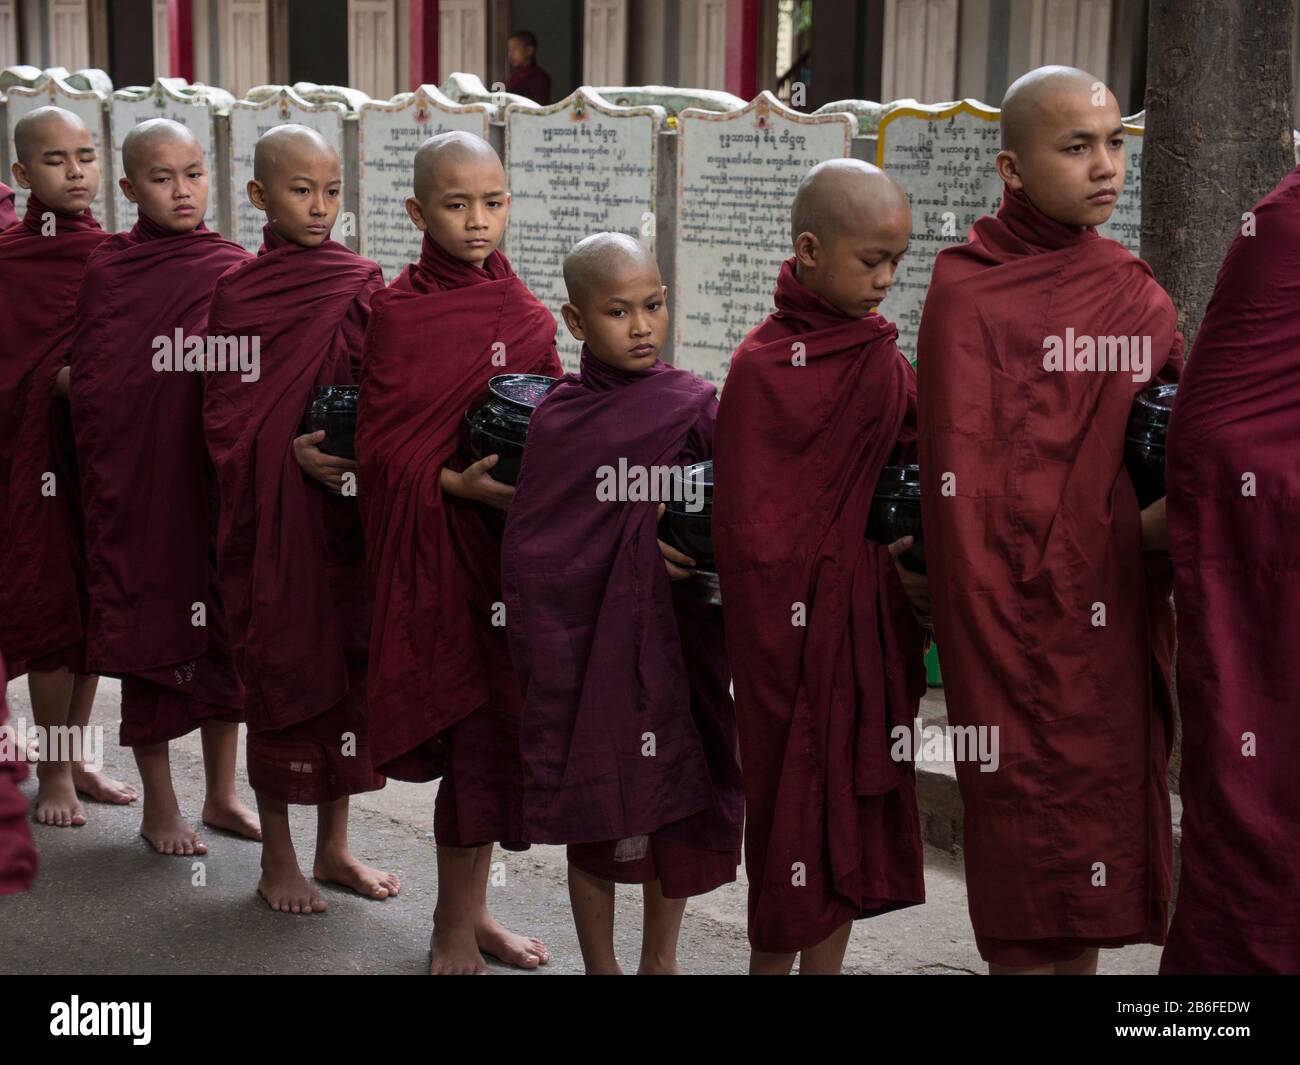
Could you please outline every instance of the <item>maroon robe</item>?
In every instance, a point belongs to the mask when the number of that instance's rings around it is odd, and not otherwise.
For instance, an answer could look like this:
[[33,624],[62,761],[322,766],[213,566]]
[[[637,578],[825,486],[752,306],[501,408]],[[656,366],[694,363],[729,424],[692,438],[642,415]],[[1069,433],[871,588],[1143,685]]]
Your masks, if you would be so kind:
[[1161,963],[1161,973],[1300,973],[1300,781],[1293,766],[1300,739],[1300,462],[1300,178],[1299,167],[1253,209],[1255,233],[1237,236],[1228,252],[1176,396],[1167,457],[1168,516],[1177,608],[1179,706],[1182,720],[1182,857],[1177,903]]
[[520,700],[503,626],[497,623],[504,513],[469,501],[442,494],[441,467],[464,468],[461,439],[463,414],[493,375],[518,372],[559,376],[554,319],[511,269],[505,257],[494,251],[482,270],[454,258],[426,235],[420,260],[373,300],[362,371],[357,427],[358,481],[373,599],[368,691],[373,759],[377,770],[398,779],[420,781],[442,777],[435,812],[435,835],[440,844],[462,846],[521,841],[522,772],[518,747]]
[[[1137,497],[1123,465],[1125,428],[1136,392],[1176,377],[1182,361],[1173,305],[1143,262],[1093,230],[1049,220],[1023,194],[1007,189],[997,215],[978,219],[966,244],[943,250],[936,263],[917,342],[924,535],[936,637],[942,658],[949,723],[997,729],[1001,766],[989,773],[969,759],[956,765],[964,806],[964,851],[970,914],[984,960],[1017,968],[1072,959],[1091,946],[1163,941],[1171,878],[1172,838],[1166,771],[1172,724],[1169,672],[1173,640],[1168,560],[1143,553]],[[1077,337],[1149,337],[1152,380],[1135,381],[1133,372],[1045,369],[1048,337],[1065,338],[1067,328]]]
[[[26,764],[19,761],[10,761],[0,758],[0,896],[28,890],[35,876],[38,868],[37,852],[30,833],[28,801],[17,786],[28,776]],[[0,655],[0,727],[5,727],[8,716],[5,698],[6,673],[4,659]],[[8,743],[13,748],[12,738]]]
[[512,68],[506,83],[506,91],[526,97],[536,103],[545,105],[550,103],[550,75],[534,62],[524,66]]
[[121,743],[130,746],[152,745],[186,734],[207,718],[239,720],[243,694],[236,675],[214,571],[215,489],[203,441],[201,373],[155,370],[159,338],[205,336],[207,308],[217,277],[250,256],[244,249],[205,229],[174,236],[143,214],[132,230],[109,237],[90,260],[79,299],[71,360],[71,405],[82,484],[91,608],[85,645],[90,669],[123,676]]
[[[608,367],[584,348],[580,375],[569,375],[547,396],[530,421],[520,483],[507,518],[502,567],[510,644],[525,699],[521,742],[525,769],[524,838],[529,842],[570,844],[569,859],[597,877],[635,883],[659,879],[668,898],[700,894],[735,879],[741,839],[743,801],[719,610],[691,609],[691,588],[680,589],[680,613],[656,540],[658,501],[620,502],[597,497],[601,468],[659,469],[708,459],[716,406],[714,386],[661,362],[636,375]],[[682,644],[717,648],[712,658],[696,655],[688,664]],[[654,756],[645,754],[646,734],[653,734]]]
[[746,867],[750,882],[749,939],[756,950],[793,953],[820,943],[845,922],[924,902],[922,845],[912,761],[891,759],[891,728],[911,729],[924,683],[923,630],[915,623],[888,550],[865,539],[868,511],[880,471],[913,436],[914,373],[896,347],[897,328],[877,314],[848,318],[799,283],[792,258],[781,267],[776,288],[776,311],[746,337],[732,359],[716,426],[713,533],[735,689],[746,800]]
[[54,397],[51,383],[68,360],[77,296],[89,256],[108,237],[88,210],[72,217],[53,212],[54,236],[42,235],[43,217],[49,210],[32,194],[23,222],[0,235],[0,334],[7,348],[0,362],[0,645],[15,676],[28,668],[84,672],[83,628],[87,609],[79,491],[72,429],[67,402]]
[[0,181],[0,232],[16,224],[19,220],[16,212],[15,203],[16,194],[14,190]]
[[219,585],[231,628],[241,636],[234,656],[245,688],[249,779],[256,793],[288,803],[319,804],[384,786],[371,765],[364,697],[369,615],[361,524],[355,498],[334,494],[305,475],[291,448],[315,385],[356,384],[371,296],[384,287],[380,267],[333,241],[309,249],[282,239],[267,226],[258,256],[231,269],[217,282],[208,316],[209,334],[261,337],[261,379],[247,384],[234,374],[209,374],[204,393],[204,431],[218,480],[221,508],[217,540]]

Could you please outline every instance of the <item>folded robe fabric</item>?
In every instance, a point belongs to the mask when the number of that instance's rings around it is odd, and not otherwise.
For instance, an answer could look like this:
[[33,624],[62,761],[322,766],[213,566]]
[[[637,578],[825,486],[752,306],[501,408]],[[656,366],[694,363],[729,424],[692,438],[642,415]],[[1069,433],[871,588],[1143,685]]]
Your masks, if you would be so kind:
[[[521,744],[525,768],[524,835],[529,842],[575,844],[646,837],[709,852],[731,852],[730,870],[715,881],[691,885],[704,892],[735,878],[744,808],[736,757],[734,713],[726,688],[725,661],[690,660],[697,673],[688,672],[682,641],[694,639],[708,616],[689,609],[689,588],[680,615],[657,542],[657,511],[662,494],[630,502],[614,490],[609,477],[622,466],[654,476],[709,457],[716,403],[714,386],[661,362],[636,375],[608,367],[584,348],[580,374],[567,376],[544,400],[530,422],[519,486],[507,518],[502,565],[510,644],[524,696]],[[692,855],[678,852],[663,860],[692,863]],[[715,609],[711,627],[721,633],[722,614]]]
[[792,258],[781,267],[776,289],[776,311],[750,333],[734,355],[721,401],[715,440],[713,533],[735,689],[745,792],[750,942],[759,951],[792,952],[816,945],[847,921],[923,902],[922,849],[912,760],[891,757],[891,728],[911,729],[924,683],[923,632],[914,620],[887,550],[864,539],[868,513],[879,473],[913,438],[914,373],[896,347],[897,329],[878,314],[849,319],[799,283]]
[[[12,738],[0,741],[0,896],[28,890],[35,877],[38,865],[37,852],[30,833],[28,801],[17,786],[28,776],[25,764],[3,754],[16,755]],[[7,727],[8,714],[4,696],[7,679],[4,658],[0,655],[0,728]]]
[[249,383],[232,373],[208,375],[204,395],[204,429],[222,500],[216,548],[221,596],[232,630],[241,635],[234,655],[246,693],[250,780],[257,792],[287,802],[317,804],[383,786],[371,767],[364,703],[369,608],[360,517],[355,497],[333,494],[305,476],[291,448],[316,385],[355,385],[372,295],[384,287],[380,267],[332,240],[309,249],[277,237],[267,226],[258,256],[229,270],[216,284],[208,316],[209,334],[260,338],[261,376]]
[[[517,764],[491,789],[478,787],[506,758],[518,763],[517,741],[509,733],[517,727],[520,702],[503,626],[496,624],[500,599],[500,542],[505,516],[478,504],[442,495],[441,467],[463,468],[461,437],[464,413],[492,376],[505,373],[559,374],[554,319],[496,251],[480,269],[455,259],[426,235],[421,258],[373,300],[362,371],[357,424],[358,481],[373,599],[368,691],[373,760],[378,771],[401,780],[431,780],[446,772],[462,748],[462,779],[440,785],[438,813],[454,802],[463,834],[507,832],[495,816],[479,819],[466,807],[490,802],[518,777]],[[519,840],[518,802],[502,802],[501,817],[512,806],[510,839]],[[492,715],[503,718],[500,732],[490,728]],[[446,821],[438,839],[450,843]]]
[[19,222],[15,206],[16,195],[13,189],[0,181],[0,233]]
[[[67,402],[53,397],[52,382],[68,360],[77,296],[90,254],[108,237],[88,210],[74,217],[52,212],[31,194],[23,221],[0,235],[0,332],[6,349],[0,361],[0,645],[10,665],[11,677],[23,672],[25,660],[74,668],[80,664],[86,598],[79,490],[72,430]],[[53,220],[53,234],[44,234],[47,214]]]
[[1181,868],[1177,903],[1161,965],[1161,973],[1300,973],[1300,783],[1293,764],[1300,741],[1300,461],[1300,182],[1299,167],[1253,209],[1254,233],[1237,235],[1227,254],[1176,396],[1167,452],[1168,517],[1177,609],[1179,707],[1182,721]]
[[231,658],[230,640],[214,576],[215,489],[203,438],[201,365],[183,363],[205,333],[208,304],[219,275],[251,257],[243,248],[205,229],[175,236],[142,214],[133,230],[109,237],[91,258],[78,301],[71,359],[71,406],[82,485],[90,607],[86,641],[87,665],[93,670],[123,675],[122,742],[131,746],[159,742],[185,734],[207,717],[238,718],[243,696]]
[[[991,773],[969,758],[956,764],[964,805],[964,849],[970,912],[981,953],[988,961],[1022,967],[1038,960],[1032,941],[1042,941],[1042,961],[1065,960],[1090,946],[1162,941],[1171,875],[1171,815],[1165,774],[1173,721],[1168,680],[1173,639],[1168,561],[1143,553],[1137,497],[1123,465],[1125,429],[1135,395],[1154,383],[1175,380],[1183,357],[1173,306],[1144,263],[1092,229],[1066,225],[1045,217],[1023,193],[1007,189],[997,215],[977,220],[966,244],[943,250],[936,263],[917,342],[924,536],[936,638],[942,658],[949,723],[996,730],[1000,763]],[[1101,351],[1115,338],[1149,354],[1148,370],[1089,370],[1081,337]],[[1078,363],[1052,361],[1073,341]]]

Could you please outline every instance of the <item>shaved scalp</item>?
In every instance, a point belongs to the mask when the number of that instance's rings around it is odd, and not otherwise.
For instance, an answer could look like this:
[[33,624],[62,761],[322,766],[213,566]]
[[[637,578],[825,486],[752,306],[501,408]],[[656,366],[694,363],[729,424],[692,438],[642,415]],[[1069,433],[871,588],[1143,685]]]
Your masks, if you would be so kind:
[[34,154],[50,128],[59,124],[63,124],[88,133],[89,129],[78,115],[63,108],[55,106],[43,106],[28,113],[15,124],[13,135],[14,139],[16,160],[26,168],[32,164]]
[[318,132],[300,124],[287,124],[272,128],[256,141],[254,153],[254,179],[264,184],[286,163],[314,156],[327,156],[338,162],[340,153]]
[[825,245],[839,233],[859,231],[865,221],[902,209],[910,209],[907,196],[898,184],[878,167],[857,159],[835,158],[818,164],[809,170],[797,189],[791,210],[791,234],[793,243],[804,232],[812,233]]
[[588,236],[574,246],[563,261],[563,274],[569,302],[579,307],[586,306],[593,294],[602,291],[602,286],[632,269],[644,269],[658,276],[658,266],[654,254],[641,242],[626,234],[614,232],[602,232]]
[[159,118],[145,121],[129,131],[123,141],[122,150],[123,173],[133,181],[140,168],[146,165],[151,154],[159,145],[191,141],[198,156],[202,157],[202,149],[192,131],[182,124],[169,119]]
[[1108,101],[1110,97],[1103,81],[1083,70],[1069,66],[1052,65],[1031,70],[1011,84],[1002,100],[1000,120],[1002,150],[1021,151],[1031,142],[1047,110],[1046,106],[1052,97],[1065,93],[1101,94],[1102,101]]
[[429,196],[442,182],[446,169],[452,166],[476,163],[495,166],[501,173],[503,188],[505,184],[505,172],[498,155],[489,143],[482,138],[464,131],[450,131],[428,138],[417,150],[414,160],[414,197],[422,203],[427,202]]

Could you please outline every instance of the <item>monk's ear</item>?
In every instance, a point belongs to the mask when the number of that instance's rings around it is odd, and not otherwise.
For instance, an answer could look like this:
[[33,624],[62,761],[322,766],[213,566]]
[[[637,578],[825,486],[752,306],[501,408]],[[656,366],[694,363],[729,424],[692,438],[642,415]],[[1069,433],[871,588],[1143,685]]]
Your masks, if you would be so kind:
[[1004,149],[997,154],[995,162],[999,176],[1004,183],[1013,189],[1020,191],[1023,187],[1023,182],[1019,174],[1019,164],[1013,152]]
[[822,250],[820,242],[816,235],[808,231],[804,231],[797,236],[794,242],[794,250],[797,261],[805,267],[814,268],[818,265],[818,260]]
[[128,177],[123,176],[119,180],[119,187],[130,203],[138,204],[139,202],[131,181]]
[[412,222],[419,230],[428,232],[428,223],[425,217],[423,206],[417,198],[413,196],[406,199],[405,204],[405,208]]
[[581,313],[577,306],[571,303],[565,303],[562,307],[562,316],[567,327],[574,338],[580,341],[585,341],[585,333]]
[[27,189],[32,188],[28,177],[26,169],[20,162],[16,161],[11,165],[12,176],[20,188]]
[[261,182],[256,179],[251,179],[248,183],[246,191],[249,200],[252,205],[259,210],[263,211],[267,211],[267,202],[265,196],[265,190]]

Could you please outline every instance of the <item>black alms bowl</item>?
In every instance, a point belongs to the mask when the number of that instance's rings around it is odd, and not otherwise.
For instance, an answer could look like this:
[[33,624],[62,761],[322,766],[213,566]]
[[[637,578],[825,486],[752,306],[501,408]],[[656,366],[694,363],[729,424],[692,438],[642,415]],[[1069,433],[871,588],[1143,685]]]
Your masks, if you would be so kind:
[[672,499],[665,501],[666,508],[664,517],[669,541],[696,561],[697,569],[712,573],[717,571],[711,534],[711,519],[713,488],[713,461],[703,461],[674,470],[670,479]]
[[873,542],[886,546],[909,534],[915,538],[913,546],[898,559],[905,569],[918,573],[926,572],[922,539],[920,474],[918,465],[885,466],[877,484],[868,518],[866,537]]
[[505,374],[491,378],[486,388],[471,404],[464,417],[463,432],[466,450],[474,462],[494,453],[499,456],[497,463],[490,471],[490,475],[499,482],[513,486],[517,483],[527,429],[533,411],[559,380],[539,375],[521,374]]
[[357,406],[358,387],[351,385],[317,386],[313,391],[311,401],[304,416],[302,431],[308,433],[324,430],[327,436],[316,446],[324,453],[355,461],[355,429]]
[[1164,472],[1167,431],[1177,389],[1177,384],[1163,384],[1146,389],[1135,398],[1127,425],[1124,461],[1135,489],[1140,509],[1144,509],[1164,496],[1166,491]]

